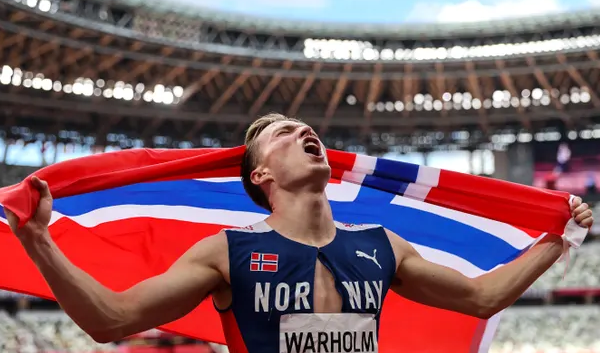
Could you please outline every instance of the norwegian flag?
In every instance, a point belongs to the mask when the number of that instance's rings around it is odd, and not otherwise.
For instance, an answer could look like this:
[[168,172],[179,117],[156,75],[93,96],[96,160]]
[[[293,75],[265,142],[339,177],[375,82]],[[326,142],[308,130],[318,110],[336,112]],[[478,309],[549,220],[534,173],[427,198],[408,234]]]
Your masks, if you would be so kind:
[[[184,150],[134,149],[93,155],[48,166],[34,173],[49,183],[54,200],[50,232],[59,247],[73,263],[113,290],[124,290],[151,276],[163,273],[187,250],[200,240],[227,228],[240,228],[263,221],[269,214],[253,203],[246,193],[240,179],[240,168],[245,146],[228,149],[194,149]],[[569,194],[537,189],[498,180],[328,149],[327,154],[333,173],[326,189],[335,221],[356,224],[349,229],[360,230],[360,224],[380,224],[403,237],[426,259],[454,269],[472,278],[483,275],[519,256],[544,232],[562,234],[569,219]],[[483,353],[488,351],[500,316],[485,320],[418,304],[391,293],[386,296],[378,337],[380,353],[405,352]],[[47,298],[54,298],[48,285],[9,228],[0,207],[0,288]],[[210,300],[205,300],[199,307],[179,320],[163,325],[159,329],[211,342],[225,343],[225,338],[219,315]],[[28,178],[24,182],[0,189],[0,203],[15,213],[23,226],[33,215],[39,199]],[[278,255],[257,252],[250,259],[257,271],[278,271]]]
[[278,272],[278,254],[274,254],[258,253],[254,252],[251,254],[250,271],[256,272]]

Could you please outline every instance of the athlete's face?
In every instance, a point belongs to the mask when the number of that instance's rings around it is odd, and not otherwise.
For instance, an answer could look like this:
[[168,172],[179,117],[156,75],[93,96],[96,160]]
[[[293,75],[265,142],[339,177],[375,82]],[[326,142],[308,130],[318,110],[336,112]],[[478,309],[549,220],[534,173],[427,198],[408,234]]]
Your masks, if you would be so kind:
[[261,184],[268,180],[272,180],[281,188],[288,189],[301,188],[307,186],[325,188],[331,174],[331,170],[328,164],[325,148],[312,128],[305,124],[291,121],[280,121],[271,124],[260,133],[256,140],[256,151],[259,161],[258,165],[251,176],[254,183]]

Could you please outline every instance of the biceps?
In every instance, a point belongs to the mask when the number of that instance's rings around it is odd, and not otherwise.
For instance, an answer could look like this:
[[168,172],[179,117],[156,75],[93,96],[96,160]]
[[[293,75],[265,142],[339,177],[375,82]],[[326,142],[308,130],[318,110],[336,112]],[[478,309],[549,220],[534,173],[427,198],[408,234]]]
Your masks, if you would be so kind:
[[122,294],[128,304],[129,312],[124,334],[129,335],[165,324],[180,318],[196,308],[218,284],[221,277],[217,270],[206,266],[194,266],[184,263],[177,263],[166,272],[139,283]]
[[413,256],[404,260],[398,270],[396,278],[396,283],[391,287],[394,291],[410,300],[423,304],[444,309],[470,314],[477,309],[476,304],[476,295],[477,291],[475,282],[455,270],[429,262],[419,256]]

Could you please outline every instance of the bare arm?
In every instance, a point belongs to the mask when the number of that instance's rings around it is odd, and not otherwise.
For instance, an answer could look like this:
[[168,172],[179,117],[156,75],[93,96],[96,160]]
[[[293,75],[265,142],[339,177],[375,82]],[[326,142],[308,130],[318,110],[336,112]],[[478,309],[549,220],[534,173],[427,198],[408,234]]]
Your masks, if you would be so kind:
[[52,240],[47,228],[52,202],[47,186],[42,181],[32,181],[42,195],[35,217],[26,225],[20,229],[16,229],[16,217],[8,210],[7,216],[13,230],[49,285],[58,302],[65,311],[78,325],[98,342],[108,342],[170,322],[183,316],[192,310],[214,289],[223,282],[222,272],[219,268],[217,256],[227,251],[226,237],[223,233],[202,240],[191,248],[164,273],[144,281],[123,292],[116,292],[107,288],[70,262]]
[[67,314],[85,331],[98,342],[110,342],[176,320],[192,310],[222,281],[222,277],[213,260],[216,248],[221,246],[219,236],[205,239],[191,248],[164,273],[141,282],[123,292],[116,292],[107,288],[70,262],[47,234],[43,239],[36,240],[24,245],[29,255],[33,260],[49,285],[58,302]]
[[[410,244],[396,235],[388,231],[388,235],[399,260],[396,276],[396,282],[392,287],[395,292],[411,300],[427,305],[454,311],[482,318],[488,318],[514,303],[523,293],[530,286],[549,268],[553,265],[563,252],[563,239],[556,235],[548,235],[523,255],[506,265],[484,275],[471,279],[452,269],[432,263],[423,259]],[[593,220],[591,211],[586,204],[582,204],[581,199],[577,199],[572,206],[572,211],[576,222],[583,227],[591,227]]]
[[390,238],[397,238],[395,248],[401,252],[403,257],[396,273],[396,282],[392,287],[394,291],[410,300],[431,306],[458,312],[481,318],[488,318],[515,302],[527,288],[559,258],[563,250],[562,239],[557,236],[547,237],[522,256],[508,264],[494,271],[473,279],[467,277],[453,269],[430,262],[422,258],[410,244],[394,234]]

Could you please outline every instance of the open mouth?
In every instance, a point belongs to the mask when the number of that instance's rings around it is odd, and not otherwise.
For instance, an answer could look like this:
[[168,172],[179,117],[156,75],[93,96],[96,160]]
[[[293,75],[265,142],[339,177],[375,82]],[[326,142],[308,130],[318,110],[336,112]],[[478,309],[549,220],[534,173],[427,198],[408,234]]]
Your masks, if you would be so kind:
[[321,156],[321,152],[320,148],[316,145],[312,144],[308,144],[310,145],[306,145],[304,148],[305,153],[307,153],[318,157]]
[[304,149],[305,153],[310,154],[317,157],[321,157],[322,156],[322,152],[321,148],[319,144],[312,141],[314,139],[306,139],[304,143]]

